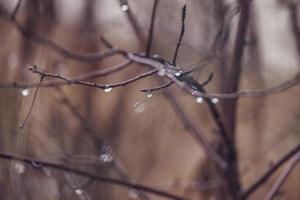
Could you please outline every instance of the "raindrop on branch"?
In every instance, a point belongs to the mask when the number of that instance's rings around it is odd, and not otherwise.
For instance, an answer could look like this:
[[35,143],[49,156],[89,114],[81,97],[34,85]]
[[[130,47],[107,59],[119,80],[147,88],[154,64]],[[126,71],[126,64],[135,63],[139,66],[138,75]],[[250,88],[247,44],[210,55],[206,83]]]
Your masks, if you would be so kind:
[[142,102],[138,101],[133,104],[134,112],[138,113],[142,113],[143,112],[145,108],[145,104]]
[[166,74],[166,70],[165,69],[161,69],[158,71],[158,75],[161,76],[165,76]]
[[25,171],[25,166],[21,163],[16,163],[14,167],[17,173],[19,174],[23,174]]
[[80,189],[76,189],[75,192],[77,195],[82,195],[83,191]]
[[138,194],[136,190],[134,189],[130,189],[128,193],[128,194],[129,199],[137,199],[138,198]]
[[24,96],[28,96],[30,92],[30,91],[27,87],[25,90],[24,88],[21,92],[22,95]]
[[121,6],[121,10],[124,12],[128,11],[129,7],[127,4],[122,4]]
[[149,92],[145,95],[149,98],[150,98],[154,95],[150,92]]
[[201,97],[197,97],[196,100],[197,103],[203,103],[203,98]]
[[217,104],[219,101],[219,99],[217,98],[213,98],[211,101],[215,104]]
[[100,150],[100,153],[99,160],[103,162],[108,163],[112,162],[114,158],[114,154],[112,146],[110,145],[103,144],[103,145]]
[[106,86],[106,89],[105,87],[104,92],[108,93],[112,91],[112,87],[108,86]]
[[175,76],[178,77],[182,74],[182,70],[178,70],[180,71],[175,72]]

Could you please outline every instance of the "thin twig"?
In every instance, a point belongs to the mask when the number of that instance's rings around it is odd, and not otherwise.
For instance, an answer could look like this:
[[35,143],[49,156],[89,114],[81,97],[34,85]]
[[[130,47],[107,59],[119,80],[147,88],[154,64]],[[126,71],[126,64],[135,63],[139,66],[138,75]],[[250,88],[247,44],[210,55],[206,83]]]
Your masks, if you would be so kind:
[[275,171],[279,168],[287,161],[296,154],[300,151],[300,143],[293,148],[286,154],[280,159],[266,172],[252,184],[242,193],[241,198],[243,200],[247,199],[250,195],[264,183],[268,180]]
[[176,66],[176,63],[178,51],[182,41],[185,31],[185,26],[186,10],[186,6],[187,8],[186,4],[185,4],[182,9],[182,14],[181,25],[181,29],[180,34],[176,47],[173,57],[172,63]]
[[156,15],[157,7],[159,0],[154,0],[154,2],[151,18],[150,27],[148,37],[146,49],[146,57],[149,57],[151,49],[151,46],[153,42],[154,28],[154,24]]
[[157,87],[151,88],[142,89],[139,91],[149,93],[159,90],[164,89],[168,87],[174,83],[174,81],[170,80],[172,81],[168,81],[168,82]]
[[81,85],[98,88],[104,89],[125,86],[129,84],[144,78],[152,75],[156,73],[157,71],[156,69],[146,72],[131,78],[124,81],[119,82],[111,84],[102,84],[91,82],[86,81],[82,81],[65,77],[59,74],[55,74],[44,72],[40,70],[35,67],[29,67],[29,70],[42,76],[47,77],[55,78],[60,79],[64,81],[70,85],[77,84],[77,85]]
[[18,1],[12,13],[10,18],[11,20],[15,20],[15,18],[18,12],[22,2],[22,0],[18,0]]
[[290,162],[287,165],[282,171],[282,172],[279,177],[273,185],[266,198],[266,200],[272,200],[277,194],[280,188],[284,182],[285,182],[289,175],[292,171],[297,165],[300,161],[300,153],[297,153],[294,158],[292,158]]
[[23,129],[29,117],[34,105],[39,89],[43,80],[45,76],[43,75],[41,75],[39,83],[35,91],[30,107],[25,119],[21,125],[18,127],[21,129]]
[[55,169],[62,171],[71,172],[80,175],[92,178],[98,181],[109,184],[118,185],[124,187],[131,188],[147,192],[148,193],[154,194],[158,196],[165,197],[170,199],[179,200],[186,200],[186,198],[180,197],[162,190],[156,189],[142,185],[128,182],[113,178],[106,177],[95,174],[85,171],[70,167],[66,166],[62,164],[55,163],[43,161],[31,158],[16,155],[7,153],[0,152],[0,158],[2,159],[18,161],[32,165],[32,161],[38,165]]

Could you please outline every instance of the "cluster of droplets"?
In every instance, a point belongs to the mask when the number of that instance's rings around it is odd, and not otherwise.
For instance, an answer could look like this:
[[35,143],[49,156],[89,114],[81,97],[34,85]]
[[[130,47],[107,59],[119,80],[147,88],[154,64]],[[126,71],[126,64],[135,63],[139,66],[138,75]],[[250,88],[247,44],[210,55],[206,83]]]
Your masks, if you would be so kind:
[[107,144],[103,144],[101,147],[100,152],[99,160],[103,162],[108,163],[112,162],[114,158],[114,152],[112,146]]

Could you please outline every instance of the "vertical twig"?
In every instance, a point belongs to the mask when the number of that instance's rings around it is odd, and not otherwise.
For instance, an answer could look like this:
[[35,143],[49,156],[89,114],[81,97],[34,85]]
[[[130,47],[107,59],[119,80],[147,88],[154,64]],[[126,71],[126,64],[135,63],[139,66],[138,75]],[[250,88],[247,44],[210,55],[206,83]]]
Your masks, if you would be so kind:
[[35,91],[33,99],[31,103],[30,108],[26,117],[22,124],[18,127],[21,129],[23,129],[30,115],[34,105],[39,89],[44,78],[43,74],[40,78],[39,84],[38,85]]
[[154,0],[154,3],[151,17],[150,28],[149,30],[147,43],[146,50],[146,56],[149,57],[151,49],[151,46],[153,42],[154,28],[154,24],[156,15],[157,7],[159,0]]
[[172,62],[174,66],[175,65],[176,67],[176,62],[178,51],[182,41],[185,31],[185,26],[186,10],[186,6],[187,8],[186,4],[185,4],[182,9],[182,13],[181,17],[182,15],[181,24],[181,29],[180,34],[176,48],[174,54]]

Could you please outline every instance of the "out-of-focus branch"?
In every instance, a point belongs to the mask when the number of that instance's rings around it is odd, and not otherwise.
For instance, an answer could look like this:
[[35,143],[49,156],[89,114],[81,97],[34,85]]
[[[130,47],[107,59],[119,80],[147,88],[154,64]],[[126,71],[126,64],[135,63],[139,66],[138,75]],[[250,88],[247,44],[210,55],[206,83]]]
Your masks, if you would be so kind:
[[41,165],[42,166],[51,168],[62,171],[75,173],[76,174],[84,176],[89,177],[97,181],[109,184],[118,185],[124,187],[131,188],[139,190],[159,196],[171,199],[178,200],[186,200],[186,198],[180,197],[164,191],[138,184],[130,183],[126,181],[121,180],[102,176],[85,171],[70,167],[66,166],[62,164],[55,163],[43,161],[31,158],[29,158],[12,154],[0,152],[0,158],[2,159],[18,161],[31,165],[34,163],[37,165]]
[[294,158],[291,159],[291,160],[283,170],[279,177],[273,185],[266,198],[266,200],[272,200],[277,194],[280,188],[284,182],[285,182],[289,175],[292,171],[297,165],[300,161],[300,153],[297,153]]
[[299,22],[298,18],[299,18],[298,10],[296,2],[290,0],[288,1],[287,1],[289,12],[291,26],[293,35],[295,40],[298,53],[298,56],[300,56],[300,33]]
[[226,168],[227,164],[218,154],[207,141],[202,131],[196,127],[194,125],[185,112],[184,112],[176,98],[172,93],[170,90],[167,89],[163,91],[167,98],[177,115],[180,119],[183,124],[190,134],[199,145],[203,147],[204,150],[208,156],[208,159],[211,159],[214,164],[219,168],[222,169]]
[[266,172],[252,184],[241,194],[241,199],[244,200],[246,199],[257,189],[270,178],[271,175],[287,161],[296,154],[300,151],[300,143],[293,148],[286,154],[280,159]]
[[22,0],[18,0],[16,5],[10,17],[12,19],[10,20],[15,20],[15,18],[18,12],[22,2]]

